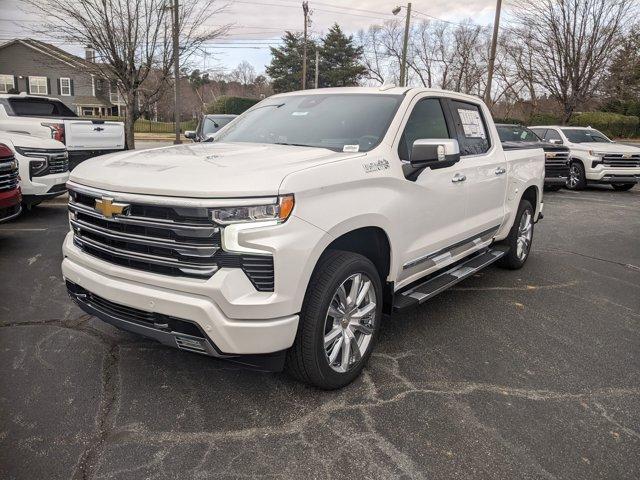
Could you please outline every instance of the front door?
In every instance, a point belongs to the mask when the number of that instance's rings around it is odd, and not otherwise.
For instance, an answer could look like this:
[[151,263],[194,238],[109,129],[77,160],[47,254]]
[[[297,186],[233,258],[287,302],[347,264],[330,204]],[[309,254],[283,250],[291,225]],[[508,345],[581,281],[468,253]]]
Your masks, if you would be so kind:
[[455,138],[455,131],[443,108],[443,99],[422,95],[415,98],[400,137],[396,139],[395,147],[399,161],[403,162],[406,183],[403,187],[403,197],[406,201],[403,211],[398,212],[402,233],[400,241],[404,243],[397,251],[402,252],[401,269],[398,275],[397,288],[401,287],[440,267],[448,260],[437,253],[466,238],[466,213],[467,185],[462,179],[459,163],[445,168],[417,170],[409,165],[411,148],[416,139],[432,139]]

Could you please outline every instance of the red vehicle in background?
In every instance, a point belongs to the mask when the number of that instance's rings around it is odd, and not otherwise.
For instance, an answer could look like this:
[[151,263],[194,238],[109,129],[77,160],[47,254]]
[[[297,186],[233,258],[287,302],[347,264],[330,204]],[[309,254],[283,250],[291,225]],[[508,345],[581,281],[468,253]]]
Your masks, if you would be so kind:
[[19,182],[18,163],[12,151],[7,145],[0,143],[0,223],[7,221],[16,217],[21,213],[21,201],[22,197]]

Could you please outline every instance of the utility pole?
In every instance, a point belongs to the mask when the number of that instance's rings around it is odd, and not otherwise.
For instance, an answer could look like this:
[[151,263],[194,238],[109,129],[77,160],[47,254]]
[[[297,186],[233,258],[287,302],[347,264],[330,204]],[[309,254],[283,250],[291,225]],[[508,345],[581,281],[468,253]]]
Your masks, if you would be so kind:
[[[409,2],[406,7],[406,18],[404,36],[400,69],[400,78],[399,82],[402,87],[406,86],[407,80],[407,74],[406,61],[408,45],[410,26],[411,7],[412,7],[411,3]],[[393,8],[392,13],[396,16],[401,10],[400,6]]]
[[502,0],[497,0],[494,24],[493,29],[493,33],[488,66],[488,76],[484,99],[488,107],[491,108],[491,92],[495,61],[497,45]]
[[178,0],[173,0],[173,50],[174,72],[174,113],[175,135],[174,144],[181,144],[180,133],[180,126],[179,81],[179,5]]
[[303,1],[302,5],[304,17],[304,33],[303,54],[302,77],[302,90],[306,90],[307,63],[307,36],[308,14],[309,9],[308,6],[308,1]]
[[316,90],[318,88],[319,78],[319,52],[318,48],[316,48],[315,55],[315,86]]

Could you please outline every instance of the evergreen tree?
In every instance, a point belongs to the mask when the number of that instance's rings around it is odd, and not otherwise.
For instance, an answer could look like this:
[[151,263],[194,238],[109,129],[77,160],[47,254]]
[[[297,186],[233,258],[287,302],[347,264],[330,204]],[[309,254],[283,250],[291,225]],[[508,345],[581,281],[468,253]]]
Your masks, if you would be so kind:
[[[357,86],[359,82],[367,73],[367,69],[362,62],[363,50],[362,46],[356,46],[352,36],[346,36],[336,22],[329,30],[322,40],[319,48],[320,52],[320,77],[319,81],[320,87],[332,87]],[[315,75],[315,65],[311,69]]]
[[[303,38],[301,34],[286,31],[282,39],[284,43],[279,48],[270,47],[272,56],[270,65],[266,67],[266,72],[272,80],[273,89],[275,93],[279,93],[300,90],[302,87],[302,69],[303,47]],[[311,61],[315,58],[315,44],[313,40],[308,39],[307,50],[307,87],[313,86],[314,69]]]
[[640,115],[640,24],[627,36],[621,47],[615,55],[609,67],[603,88],[605,94],[610,100],[605,106],[606,110],[628,115]]

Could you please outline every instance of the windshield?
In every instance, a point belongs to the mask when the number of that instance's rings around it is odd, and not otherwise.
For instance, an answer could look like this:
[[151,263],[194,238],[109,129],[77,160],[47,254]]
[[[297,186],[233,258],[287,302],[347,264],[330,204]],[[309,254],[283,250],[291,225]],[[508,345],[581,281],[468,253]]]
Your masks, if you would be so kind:
[[613,143],[605,135],[598,131],[594,129],[577,129],[563,128],[562,131],[567,138],[571,143]]
[[534,132],[524,127],[516,125],[501,125],[497,127],[500,140],[503,142],[537,142],[541,140]]
[[315,94],[313,95],[298,95],[267,99],[245,113],[217,137],[215,141],[280,144],[326,148],[336,151],[354,152],[371,150],[381,141],[403,97],[399,95],[339,94]]
[[61,101],[45,99],[31,98],[11,98],[8,100],[14,115],[19,116],[50,117],[76,117],[78,116]]
[[235,117],[210,117],[208,116],[204,118],[204,123],[202,129],[202,134],[204,135],[211,134],[216,132],[229,123]]

